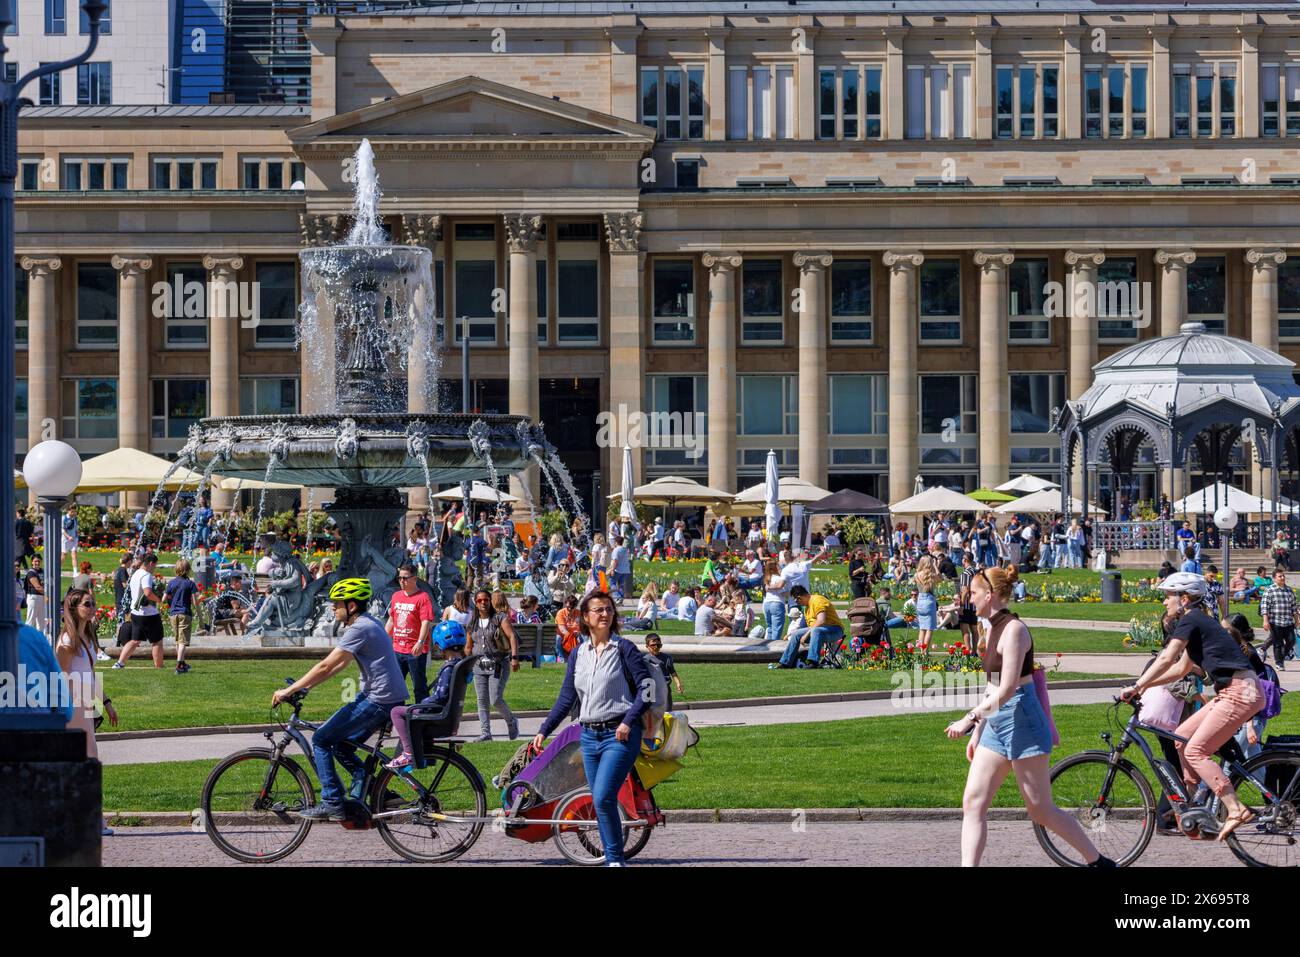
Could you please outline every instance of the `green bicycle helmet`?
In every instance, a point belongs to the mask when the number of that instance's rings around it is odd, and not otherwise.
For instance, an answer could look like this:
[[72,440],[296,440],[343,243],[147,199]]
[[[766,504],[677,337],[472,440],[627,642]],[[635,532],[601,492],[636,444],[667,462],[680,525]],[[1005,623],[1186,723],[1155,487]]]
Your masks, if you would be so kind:
[[357,578],[347,578],[337,582],[330,588],[329,597],[330,601],[339,601],[354,600],[360,602],[365,602],[371,599],[373,592],[372,586],[367,579]]

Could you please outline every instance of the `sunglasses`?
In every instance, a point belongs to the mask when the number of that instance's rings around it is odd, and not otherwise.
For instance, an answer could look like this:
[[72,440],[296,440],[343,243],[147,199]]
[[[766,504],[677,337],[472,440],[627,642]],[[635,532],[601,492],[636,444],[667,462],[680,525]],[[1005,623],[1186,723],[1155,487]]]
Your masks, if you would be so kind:
[[589,609],[587,614],[592,615],[613,615],[615,611],[607,606],[600,606],[602,607]]
[[407,575],[405,576],[399,576],[398,579],[399,582],[402,582],[415,580],[413,576]]

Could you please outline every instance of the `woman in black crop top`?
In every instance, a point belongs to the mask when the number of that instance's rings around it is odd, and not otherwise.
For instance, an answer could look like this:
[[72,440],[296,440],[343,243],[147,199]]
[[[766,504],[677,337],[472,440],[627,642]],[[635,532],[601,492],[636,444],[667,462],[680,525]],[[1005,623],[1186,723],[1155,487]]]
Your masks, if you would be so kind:
[[1053,804],[1049,772],[1050,754],[1053,744],[1050,722],[1033,686],[1033,642],[1026,626],[1006,609],[1017,575],[1014,569],[993,568],[977,573],[970,583],[970,597],[977,615],[988,620],[991,627],[984,655],[985,670],[989,677],[987,697],[970,713],[947,727],[946,733],[953,740],[973,731],[966,750],[970,768],[963,798],[962,866],[978,866],[986,843],[988,808],[1008,773],[1013,771],[1031,820],[1055,832],[1076,849],[1089,866],[1114,867],[1114,862],[1101,856],[1077,820]]
[[1229,780],[1213,757],[1216,751],[1265,705],[1249,658],[1233,637],[1201,608],[1207,587],[1203,576],[1182,572],[1171,575],[1155,587],[1165,592],[1165,610],[1177,619],[1173,634],[1158,658],[1121,696],[1127,700],[1142,693],[1145,688],[1170,683],[1188,672],[1193,664],[1200,667],[1215,688],[1215,697],[1178,726],[1174,733],[1187,741],[1177,743],[1184,781],[1190,795],[1203,780],[1220,799],[1229,813],[1218,834],[1219,841],[1255,816],[1240,802]]

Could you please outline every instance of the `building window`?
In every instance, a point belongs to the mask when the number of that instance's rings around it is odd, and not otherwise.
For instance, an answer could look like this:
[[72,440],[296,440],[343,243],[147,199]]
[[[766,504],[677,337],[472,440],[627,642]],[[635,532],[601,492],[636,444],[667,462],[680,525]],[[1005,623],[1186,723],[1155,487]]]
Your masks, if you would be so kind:
[[[105,0],[106,6],[101,18],[101,23],[100,34],[106,36],[112,34],[112,18],[111,0]],[[90,31],[89,19],[82,10],[79,16],[79,26],[81,35],[88,35]]]
[[[656,419],[656,431],[649,435],[642,434],[643,441],[650,443],[652,438],[658,440],[651,445],[651,464],[657,466],[687,466],[702,467],[707,465],[707,421],[708,377],[703,375],[654,375],[649,377],[651,407]],[[697,450],[701,451],[699,455],[692,454]]]
[[905,137],[918,139],[968,138],[972,136],[972,118],[973,114],[971,68],[970,64],[942,64],[929,66],[909,65],[907,69]]
[[738,421],[738,434],[747,436],[798,435],[798,415],[797,376],[763,375],[742,375],[737,377],[739,392],[737,399]]
[[694,190],[699,188],[699,177],[700,161],[696,159],[676,159],[675,164],[675,185],[677,189],[685,189]]
[[291,262],[258,262],[255,268],[255,280],[258,284],[258,306],[259,322],[255,331],[255,345],[260,348],[293,348],[296,340],[296,328],[295,324],[297,308],[296,264]]
[[1057,373],[1013,373],[1009,376],[1010,392],[1010,429],[1012,433],[1029,434],[1046,434],[1050,432],[1052,409],[1063,408],[1065,397],[1065,375]]
[[684,139],[699,140],[704,138],[704,65],[673,66],[641,67],[641,123],[660,131],[664,139],[675,140]]
[[62,188],[66,190],[81,191],[124,190],[129,188],[129,160],[123,159],[85,158],[64,158],[62,166],[63,174]]
[[1026,64],[1019,66],[1001,65],[996,68],[996,137],[1001,138],[1036,138],[1040,136],[1049,138],[1058,136],[1058,92],[1059,66],[1052,64]]
[[282,190],[303,179],[305,172],[304,164],[281,157],[246,157],[241,160],[241,188],[247,190]]
[[1050,320],[1045,317],[1046,284],[1049,280],[1049,264],[1047,258],[1016,258],[1008,269],[1009,340],[1021,342],[1050,342]]
[[870,375],[830,375],[830,435],[888,435],[888,376],[883,374]]
[[1285,70],[1285,83],[1283,101],[1286,115],[1285,120],[1285,127],[1287,136],[1300,135],[1300,65],[1294,64],[1287,66]]
[[288,415],[297,414],[299,407],[299,378],[244,377],[240,379],[240,415]]
[[742,265],[742,343],[780,344],[784,337],[783,260],[747,260]]
[[1280,132],[1280,104],[1282,73],[1279,64],[1261,64],[1260,84],[1261,136],[1278,136]]
[[1279,338],[1290,341],[1300,339],[1300,259],[1291,259],[1278,266],[1278,292]]
[[690,343],[695,341],[695,319],[694,264],[692,260],[674,260],[656,259],[653,266],[652,313],[653,339],[655,343]]
[[112,105],[111,88],[112,66],[111,62],[94,62],[80,64],[77,68],[77,105]]
[[975,464],[976,450],[972,444],[976,431],[976,395],[978,376],[970,374],[919,375],[919,391],[920,435],[939,437],[922,442],[921,461],[922,465],[952,465]]
[[1106,65],[1085,65],[1084,94],[1085,136],[1091,138],[1147,137],[1148,85],[1149,65],[1144,63],[1113,63]]
[[455,223],[455,260],[453,269],[455,321],[453,325],[453,343],[460,343],[463,333],[462,319],[469,319],[470,343],[496,344],[497,338],[497,316],[493,300],[496,287],[497,252],[495,222]]
[[161,300],[160,304],[166,327],[166,346],[170,349],[206,349],[208,342],[207,305],[207,274],[199,262],[183,263],[169,263],[166,268],[167,281],[165,290],[156,290]]
[[790,65],[765,65],[756,67],[733,66],[728,69],[728,139],[789,139],[795,136],[794,66]]
[[44,31],[46,35],[66,35],[66,0],[45,0],[44,7]]
[[824,139],[880,139],[883,134],[882,112],[883,68],[875,65],[856,65],[841,67],[824,67],[819,70],[818,113],[818,137]]
[[218,168],[218,160],[187,157],[169,158],[154,158],[152,162],[152,188],[156,190],[213,190],[217,188]]
[[830,317],[832,342],[867,344],[873,340],[872,305],[872,262],[868,259],[835,259],[831,268]]
[[18,180],[18,189],[22,191],[39,191],[39,178],[42,160],[22,160],[20,164],[20,174]]
[[1204,322],[1209,332],[1223,334],[1226,330],[1226,261],[1224,257],[1199,258],[1186,269],[1188,316],[1190,320]]
[[1233,62],[1197,63],[1194,68],[1189,64],[1173,64],[1174,135],[1178,137],[1231,137],[1237,134],[1237,64]]
[[925,343],[958,343],[962,340],[961,317],[960,260],[952,259],[925,260],[920,268],[920,342]]
[[[39,77],[39,105],[61,105],[61,71]],[[52,65],[52,63],[43,62],[39,65],[43,68]]]
[[207,379],[180,379],[168,380],[156,379],[152,381],[151,437],[158,439],[177,439],[186,438],[191,427],[207,416]]
[[1138,338],[1138,330],[1135,322],[1151,308],[1151,303],[1143,301],[1139,284],[1136,258],[1109,258],[1098,268],[1095,298],[1095,314],[1098,319],[1098,337],[1100,342],[1122,342],[1133,341]]
[[557,302],[557,342],[561,344],[591,344],[599,342],[599,261],[600,251],[599,234],[595,223],[560,224],[557,230],[556,242]]
[[29,340],[28,302],[29,274],[16,263],[15,268],[15,344],[18,349],[27,349]]
[[118,273],[109,263],[81,262],[77,267],[77,304],[76,327],[77,347],[81,349],[114,349],[118,343]]
[[62,438],[67,439],[116,439],[118,435],[117,379],[69,379],[62,382]]

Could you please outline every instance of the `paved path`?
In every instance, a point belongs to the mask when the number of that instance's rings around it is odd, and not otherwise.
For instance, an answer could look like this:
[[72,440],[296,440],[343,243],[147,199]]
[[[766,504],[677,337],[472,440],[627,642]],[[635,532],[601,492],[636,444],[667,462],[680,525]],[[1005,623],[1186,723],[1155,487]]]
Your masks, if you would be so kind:
[[[931,698],[768,705],[702,710],[691,713],[691,723],[697,727],[717,727],[808,723],[934,711],[949,711],[974,707],[980,699],[975,694],[940,694]],[[101,763],[108,765],[219,758],[242,748],[266,746],[266,738],[261,733],[232,733],[98,742]],[[1115,693],[1113,688],[1059,690],[1053,694],[1053,704],[1087,704],[1109,702]],[[526,736],[535,735],[543,718],[520,718],[521,733]],[[474,736],[479,730],[477,717],[472,717],[461,723],[461,735]],[[493,733],[504,739],[506,732],[504,722],[493,720]]]
[[[852,866],[887,864],[894,866],[955,866],[959,864],[960,821],[869,823],[807,823],[804,831],[796,831],[791,824],[738,823],[730,824],[671,824],[653,834],[646,849],[633,861],[633,865]],[[103,864],[109,867],[238,865],[217,849],[204,834],[180,828],[148,827],[120,828],[103,842]],[[293,866],[328,866],[405,864],[373,831],[346,832],[332,825],[316,825],[301,848],[281,863]],[[476,844],[453,865],[552,865],[565,863],[551,841],[531,845],[486,829]],[[990,822],[988,847],[983,863],[990,866],[1054,867],[1036,841],[1030,825],[1024,821]],[[1137,866],[1241,866],[1226,847],[1174,837],[1154,837]]]

